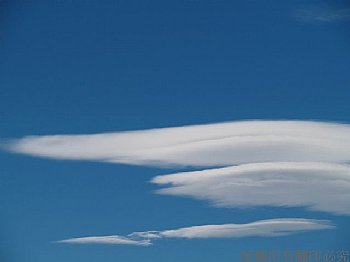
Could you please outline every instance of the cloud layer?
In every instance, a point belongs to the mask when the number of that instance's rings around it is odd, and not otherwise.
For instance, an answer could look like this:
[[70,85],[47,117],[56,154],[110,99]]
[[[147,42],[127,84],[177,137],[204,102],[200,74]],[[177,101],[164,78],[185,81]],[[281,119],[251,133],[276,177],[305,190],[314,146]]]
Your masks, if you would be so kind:
[[152,240],[164,238],[185,238],[189,239],[198,238],[230,238],[253,237],[272,237],[283,236],[303,232],[329,229],[333,229],[334,227],[329,221],[325,220],[301,219],[272,219],[268,220],[263,220],[245,224],[233,224],[211,225],[195,226],[176,229],[172,230],[156,231],[135,232],[125,236],[106,236],[90,237],[74,238],[65,240],[57,241],[57,243],[77,244],[100,244],[129,245],[148,246],[152,244]]
[[173,174],[155,177],[151,182],[161,185],[169,185],[169,187],[161,189],[157,192],[163,194],[193,197],[199,199],[211,201],[215,205],[221,207],[273,206],[280,207],[305,207],[314,211],[323,211],[350,215],[350,168],[348,165],[324,163],[286,162],[276,162],[272,163],[257,163],[214,169],[209,169],[201,171],[187,172]]
[[7,149],[13,152],[56,159],[85,160],[141,165],[166,166],[225,166],[255,162],[282,162],[286,161],[319,162],[346,162],[350,160],[350,125],[341,124],[305,121],[243,121],[214,124],[144,130],[88,135],[68,135],[30,136],[8,142]]
[[[191,197],[209,201],[219,207],[243,207],[258,206],[291,207],[304,207],[310,210],[350,215],[350,130],[350,125],[344,124],[308,121],[240,121],[214,124],[132,131],[87,135],[66,135],[30,136],[9,141],[5,147],[11,152],[56,159],[97,161],[116,163],[165,167],[170,166],[193,166],[211,168],[199,171],[185,172],[155,177],[151,182],[164,187],[156,192],[163,194]],[[334,228],[328,221],[307,219],[273,219],[244,224],[205,225],[161,231],[134,232],[126,236],[96,236],[67,239],[57,242],[72,244],[108,244],[150,246],[155,239],[168,238],[226,238],[268,236],[281,236],[300,232]]]

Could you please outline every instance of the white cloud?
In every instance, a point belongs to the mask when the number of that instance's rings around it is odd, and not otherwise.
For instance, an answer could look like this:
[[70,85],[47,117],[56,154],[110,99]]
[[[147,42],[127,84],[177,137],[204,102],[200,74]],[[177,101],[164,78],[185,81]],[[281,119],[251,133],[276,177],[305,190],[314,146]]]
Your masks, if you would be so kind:
[[146,246],[151,245],[151,243],[148,239],[138,240],[134,240],[126,237],[114,235],[112,236],[100,236],[90,237],[74,238],[65,240],[57,241],[56,243],[77,244],[100,244],[119,245],[129,245]]
[[218,207],[236,207],[259,206],[292,207],[305,207],[314,211],[321,211],[350,215],[350,168],[348,165],[327,163],[315,163],[297,162],[293,163],[281,162],[275,162],[273,163],[257,163],[214,169],[209,169],[201,171],[186,172],[160,176],[155,177],[151,182],[161,185],[169,185],[169,187],[161,189],[157,192],[163,194],[193,197],[199,199],[208,200]]
[[43,157],[59,159],[84,160],[143,165],[166,166],[178,165],[183,166],[225,166],[253,162],[292,161],[306,161],[345,162],[350,160],[350,125],[342,124],[306,121],[242,121],[225,123],[133,131],[88,135],[68,135],[30,136],[9,142],[8,149],[13,152]]
[[350,8],[342,8],[336,9],[332,8],[312,7],[310,8],[306,8],[298,11],[295,15],[297,19],[303,22],[312,23],[327,23],[341,21],[346,20],[350,20]]
[[152,244],[150,240],[165,238],[185,238],[189,239],[198,238],[230,238],[253,237],[272,237],[283,236],[303,232],[329,229],[333,229],[334,227],[329,221],[325,220],[303,219],[269,219],[246,224],[233,224],[211,225],[195,226],[176,229],[172,230],[156,231],[134,232],[125,237],[121,236],[89,237],[75,238],[59,241],[56,243],[79,244],[124,244],[148,246]]

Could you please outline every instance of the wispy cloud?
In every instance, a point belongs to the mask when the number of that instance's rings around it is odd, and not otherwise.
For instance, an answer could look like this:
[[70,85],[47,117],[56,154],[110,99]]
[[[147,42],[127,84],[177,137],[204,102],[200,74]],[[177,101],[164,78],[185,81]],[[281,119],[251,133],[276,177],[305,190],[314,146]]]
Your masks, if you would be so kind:
[[350,160],[350,125],[341,124],[305,121],[242,121],[215,124],[144,130],[88,135],[68,135],[30,136],[10,141],[7,145],[7,149],[13,152],[36,156],[59,159],[101,161],[115,163],[161,166],[173,165],[188,166],[226,166],[254,162],[291,161],[306,161],[345,162]]
[[193,198],[211,201],[215,205],[221,207],[273,206],[278,207],[305,207],[310,210],[331,212],[333,213],[350,215],[350,167],[347,165],[327,163],[285,162],[277,162],[273,163],[256,163],[222,168],[191,172],[186,172],[160,176],[155,177],[151,182],[161,185],[169,185],[169,187],[161,189],[157,192],[163,194],[194,197]]
[[312,23],[326,23],[335,22],[339,21],[350,20],[350,8],[342,8],[336,9],[332,8],[328,8],[312,7],[313,8],[308,8],[300,10],[295,13],[296,18],[301,21],[303,22]]
[[152,240],[164,238],[185,238],[189,239],[200,238],[230,238],[253,237],[272,237],[283,236],[303,232],[329,229],[333,229],[334,227],[329,221],[325,220],[301,219],[269,219],[246,224],[231,224],[195,226],[182,228],[172,230],[156,231],[135,232],[125,236],[109,236],[89,237],[75,238],[59,241],[55,243],[80,244],[113,244],[117,245],[124,244],[143,246],[148,246],[152,244]]
[[141,239],[137,240],[127,237],[126,237],[114,235],[112,236],[100,236],[88,237],[76,238],[58,241],[56,243],[77,244],[97,244],[116,245],[130,245],[143,246],[147,246],[151,244],[150,240],[146,239]]

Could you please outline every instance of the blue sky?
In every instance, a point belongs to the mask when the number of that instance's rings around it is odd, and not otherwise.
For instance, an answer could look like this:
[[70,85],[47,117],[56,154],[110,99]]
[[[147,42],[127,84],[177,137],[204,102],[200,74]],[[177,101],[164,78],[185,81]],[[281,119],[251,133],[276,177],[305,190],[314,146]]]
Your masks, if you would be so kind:
[[[18,138],[29,135],[86,134],[254,119],[294,119],[350,122],[349,26],[349,6],[343,1],[237,1],[216,0],[148,1],[77,0],[43,1],[4,1],[0,2],[0,101],[1,139]],[[51,160],[1,152],[0,181],[1,212],[0,223],[0,260],[37,262],[144,261],[238,261],[241,250],[291,250],[302,249],[337,250],[349,247],[349,220],[347,216],[319,211],[313,212],[300,208],[252,207],[245,209],[213,207],[206,201],[152,193],[159,187],[148,182],[156,176],[189,170],[185,168],[163,168],[80,161]],[[337,229],[270,238],[188,239],[163,239],[148,247],[120,245],[64,245],[51,242],[80,236],[125,235],[136,231],[163,230],[207,224],[247,223],[259,220],[284,217],[293,218],[328,219],[337,224]]]

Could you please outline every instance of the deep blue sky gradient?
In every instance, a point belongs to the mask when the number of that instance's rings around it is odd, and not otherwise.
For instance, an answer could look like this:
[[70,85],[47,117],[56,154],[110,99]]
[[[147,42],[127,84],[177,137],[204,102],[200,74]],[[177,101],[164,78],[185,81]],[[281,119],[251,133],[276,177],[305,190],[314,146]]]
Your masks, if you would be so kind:
[[[0,4],[0,139],[7,139],[27,135],[92,133],[249,119],[311,119],[350,122],[350,48],[349,21],[338,21],[327,23],[306,23],[292,15],[299,10],[320,5],[335,8],[347,7],[344,1],[312,1],[183,0],[179,1],[93,0],[34,0],[10,1],[2,0]],[[0,261],[8,262],[114,262],[118,261],[137,262],[237,261],[241,250],[349,249],[349,218],[294,208],[285,209],[277,208],[223,209],[215,208],[204,202],[188,199],[152,194],[156,187],[147,182],[156,175],[170,173],[174,170],[97,163],[47,160],[0,152]],[[296,217],[330,219],[339,227],[335,230],[309,233],[278,238],[256,238],[205,240],[167,239],[156,241],[153,247],[57,245],[51,242],[72,237],[95,235],[127,234],[134,231],[159,230],[204,224],[241,223],[280,217]]]

